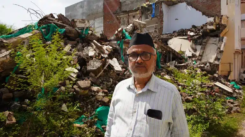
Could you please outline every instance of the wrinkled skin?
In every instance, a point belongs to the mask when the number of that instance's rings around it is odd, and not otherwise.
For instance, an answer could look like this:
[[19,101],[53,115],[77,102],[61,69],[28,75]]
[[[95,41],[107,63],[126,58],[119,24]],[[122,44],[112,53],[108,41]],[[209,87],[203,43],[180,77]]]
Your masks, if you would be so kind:
[[148,61],[146,61],[142,60],[139,56],[138,59],[135,61],[130,61],[129,59],[129,69],[135,78],[148,78],[152,76],[150,75],[154,72],[156,65],[156,58],[157,58],[155,50],[151,47],[147,45],[135,45],[129,48],[127,53],[129,54],[134,53],[134,52],[139,54],[143,52],[148,52],[154,54],[155,54],[155,56],[151,56],[151,59]]

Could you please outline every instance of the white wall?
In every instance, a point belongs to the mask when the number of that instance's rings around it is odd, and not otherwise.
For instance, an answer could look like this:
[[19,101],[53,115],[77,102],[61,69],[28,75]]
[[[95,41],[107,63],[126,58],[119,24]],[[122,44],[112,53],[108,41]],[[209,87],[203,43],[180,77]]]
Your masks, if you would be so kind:
[[90,26],[92,26],[95,30],[95,34],[99,36],[100,36],[100,35],[103,30],[103,17],[99,17],[101,18],[97,18],[93,20],[89,20],[90,22]]
[[227,10],[228,7],[226,3],[226,0],[221,0],[221,15],[228,15],[228,8]]
[[[181,29],[187,29],[192,27],[192,25],[200,26],[206,23],[207,21],[207,17],[200,12],[193,8],[189,6],[185,3],[180,3],[178,4],[173,6],[169,6],[169,7],[164,4],[163,5],[164,23],[163,28],[163,33],[172,33],[173,31],[177,31]],[[166,15],[167,13],[167,17]]]

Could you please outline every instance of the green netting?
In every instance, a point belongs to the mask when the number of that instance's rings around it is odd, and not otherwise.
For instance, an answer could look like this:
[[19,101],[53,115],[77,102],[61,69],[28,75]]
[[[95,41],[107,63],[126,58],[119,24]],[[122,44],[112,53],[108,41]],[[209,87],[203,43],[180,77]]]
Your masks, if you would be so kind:
[[98,119],[95,125],[103,132],[105,132],[102,128],[103,125],[107,125],[107,120],[109,112],[109,107],[107,106],[100,106],[102,107],[97,108],[95,112],[95,115],[92,116],[88,118],[84,115],[83,115],[77,119],[74,123],[75,124],[83,125],[84,123],[85,122],[91,119],[93,119],[96,115]]
[[156,62],[157,68],[159,68],[160,70],[161,66],[161,62],[160,64],[161,60],[161,56],[162,56],[156,49],[157,54],[157,58]]
[[123,62],[125,62],[123,52],[123,46],[124,40],[119,41],[116,43],[118,43],[121,50],[121,58]]
[[125,38],[126,39],[132,40],[131,39],[131,38],[129,34],[125,31],[125,30],[124,28],[122,32],[124,34]]
[[96,114],[98,119],[96,124],[96,128],[97,126],[103,133],[104,131],[102,128],[103,125],[107,125],[107,120],[109,112],[109,107],[107,106],[103,106],[99,107],[96,111]]
[[[58,30],[59,33],[63,34],[65,31],[65,29],[61,29],[56,26],[57,25],[51,24],[49,24],[47,25],[42,26],[38,29],[40,30],[42,34],[45,39],[45,40],[50,41],[52,39],[52,35]],[[46,30],[44,34],[43,29],[45,29]]]
[[195,66],[197,62],[194,60],[193,63]]
[[239,84],[238,86],[236,82],[233,81],[229,84],[234,85],[232,86],[236,89],[240,89],[240,88]]
[[23,34],[32,32],[35,28],[35,26],[33,25],[28,25],[28,26],[24,28],[13,34],[8,35],[4,35],[0,36],[0,38],[7,39],[15,37],[17,37]]
[[[10,76],[8,76],[5,80],[6,84],[8,82],[10,77],[12,73],[13,75],[18,68],[20,64],[19,62],[15,67],[10,75]],[[17,52],[16,56],[21,56],[21,53],[19,52]]]
[[226,97],[226,100],[234,100],[235,102],[236,98],[237,97]]
[[37,30],[39,28],[38,23],[37,21],[34,25],[34,29]]
[[[119,46],[121,50],[121,58],[123,62],[125,62],[123,53],[123,49],[124,45],[123,46],[124,40],[123,38],[122,40],[117,42],[117,43]],[[129,34],[124,30],[126,29],[123,29],[122,33],[125,37],[125,39],[127,39],[131,40],[131,38]]]
[[[51,24],[46,25],[39,27],[38,28],[38,24],[37,22],[33,25],[29,25],[26,27],[13,34],[8,35],[4,35],[0,36],[0,38],[7,39],[8,39],[12,38],[17,37],[23,34],[32,32],[34,30],[40,30],[42,34],[45,39],[45,40],[50,41],[52,37],[53,34],[58,30],[59,33],[63,34],[65,31],[65,29],[61,29],[56,26],[57,25]],[[45,29],[45,33],[44,34],[43,29]],[[86,28],[86,32],[88,33],[88,31]]]
[[86,30],[81,30],[80,36],[78,37],[83,38],[87,36],[89,32],[89,28],[84,29]]

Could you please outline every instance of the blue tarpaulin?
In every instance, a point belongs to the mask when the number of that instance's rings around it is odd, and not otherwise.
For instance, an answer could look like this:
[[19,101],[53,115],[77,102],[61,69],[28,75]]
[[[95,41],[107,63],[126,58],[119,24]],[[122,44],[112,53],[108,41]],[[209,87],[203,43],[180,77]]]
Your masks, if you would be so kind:
[[153,3],[152,6],[152,18],[156,17],[155,16],[155,3]]

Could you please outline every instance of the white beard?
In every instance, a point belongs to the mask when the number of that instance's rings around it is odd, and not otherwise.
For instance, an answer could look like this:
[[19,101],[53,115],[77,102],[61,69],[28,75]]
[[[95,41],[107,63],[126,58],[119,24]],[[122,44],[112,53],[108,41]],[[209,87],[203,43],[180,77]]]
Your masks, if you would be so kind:
[[129,67],[129,71],[132,73],[133,77],[138,78],[146,78],[152,75],[155,69],[155,66],[153,65],[151,66],[149,71],[145,73],[141,73],[133,72],[130,66]]

